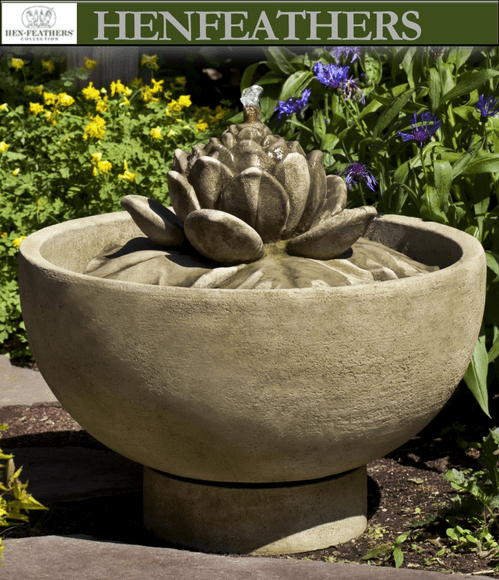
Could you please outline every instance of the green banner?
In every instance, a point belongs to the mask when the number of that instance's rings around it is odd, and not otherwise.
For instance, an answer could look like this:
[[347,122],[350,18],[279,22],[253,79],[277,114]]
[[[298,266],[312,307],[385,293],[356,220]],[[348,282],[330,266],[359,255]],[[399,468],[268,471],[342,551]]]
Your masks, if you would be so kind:
[[479,2],[313,2],[270,2],[252,1],[243,3],[219,2],[78,2],[78,44],[167,44],[180,45],[201,44],[236,45],[329,44],[364,45],[447,45],[498,44],[498,4],[496,0]]
[[46,4],[44,0],[34,2],[2,2],[2,44],[154,45],[397,45],[499,45],[497,0],[473,1],[387,1],[383,2],[367,1],[334,2],[312,1],[249,1],[240,3],[226,1],[120,2],[51,2]]

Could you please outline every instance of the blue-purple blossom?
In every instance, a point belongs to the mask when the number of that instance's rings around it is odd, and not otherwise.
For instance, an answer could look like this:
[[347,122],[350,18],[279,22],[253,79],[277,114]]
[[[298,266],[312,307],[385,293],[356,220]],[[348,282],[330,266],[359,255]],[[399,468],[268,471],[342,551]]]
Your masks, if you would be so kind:
[[289,116],[295,113],[300,113],[308,104],[311,92],[311,88],[306,88],[302,93],[301,98],[291,98],[286,101],[279,101],[275,111],[278,111],[278,118],[281,119],[283,115]]
[[361,101],[362,104],[365,104],[365,98],[361,90],[358,86],[356,80],[352,77],[346,81],[342,86],[343,92],[345,99],[349,99],[353,97]]
[[361,50],[360,46],[336,46],[329,52],[338,63],[343,55],[347,61],[350,54],[352,55],[349,61],[352,64],[355,60],[360,59],[360,50]]
[[491,117],[496,115],[499,113],[499,109],[495,107],[499,105],[499,100],[493,98],[492,96],[486,97],[482,94],[475,105],[475,110],[480,113],[482,120],[486,120],[487,117]]
[[357,81],[352,77],[348,77],[348,73],[349,67],[335,64],[326,65],[319,61],[313,66],[313,71],[316,75],[317,80],[330,88],[336,89],[340,89],[343,93],[345,99],[349,99],[353,97],[359,98],[364,105],[365,99],[360,89],[357,85]]
[[367,168],[365,165],[359,162],[354,162],[344,171],[345,177],[345,181],[349,189],[350,189],[352,185],[358,184],[359,182],[364,181],[369,188],[374,192],[377,182],[373,175]]
[[321,62],[317,62],[313,67],[313,71],[315,74],[318,81],[330,88],[336,89],[342,86],[348,79],[348,73],[349,67],[335,64],[326,65]]
[[407,133],[402,132],[398,132],[398,136],[403,136],[404,141],[415,140],[422,149],[423,143],[433,135],[437,131],[441,124],[441,122],[436,116],[428,112],[421,114],[421,118],[419,122],[415,112],[411,126],[411,132]]

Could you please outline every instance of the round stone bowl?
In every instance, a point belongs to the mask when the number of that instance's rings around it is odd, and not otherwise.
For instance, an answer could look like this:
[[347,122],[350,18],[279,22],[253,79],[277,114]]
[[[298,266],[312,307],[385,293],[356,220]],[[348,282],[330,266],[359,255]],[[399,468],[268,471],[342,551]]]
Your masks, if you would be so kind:
[[385,215],[376,217],[365,235],[419,261],[442,268],[438,271],[408,278],[335,288],[234,290],[163,287],[96,278],[81,274],[88,261],[109,244],[123,243],[142,234],[125,211],[57,224],[30,235],[20,246],[20,288],[23,314],[32,351],[42,374],[64,408],[94,437],[125,457],[166,474],[210,482],[268,483],[312,480],[350,471],[390,452],[419,432],[442,408],[465,373],[475,347],[484,311],[486,266],[482,244],[467,234],[449,227],[412,218]]

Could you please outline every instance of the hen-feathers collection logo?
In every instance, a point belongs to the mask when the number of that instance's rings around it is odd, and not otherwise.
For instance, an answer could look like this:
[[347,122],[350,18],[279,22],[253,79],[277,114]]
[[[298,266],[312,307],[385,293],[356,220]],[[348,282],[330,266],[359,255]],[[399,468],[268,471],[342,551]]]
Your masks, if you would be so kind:
[[16,2],[2,2],[2,44],[77,44],[77,36],[76,20],[77,16],[77,3],[58,3],[54,6],[49,4],[32,4]]

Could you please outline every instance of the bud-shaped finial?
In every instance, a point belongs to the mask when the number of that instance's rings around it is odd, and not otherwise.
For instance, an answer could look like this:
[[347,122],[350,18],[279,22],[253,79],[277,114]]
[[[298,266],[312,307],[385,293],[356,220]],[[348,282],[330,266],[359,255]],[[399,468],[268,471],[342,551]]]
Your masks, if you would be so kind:
[[261,121],[261,113],[259,103],[259,97],[263,90],[262,86],[254,85],[243,90],[241,99],[244,109],[244,123],[251,123],[257,121]]

